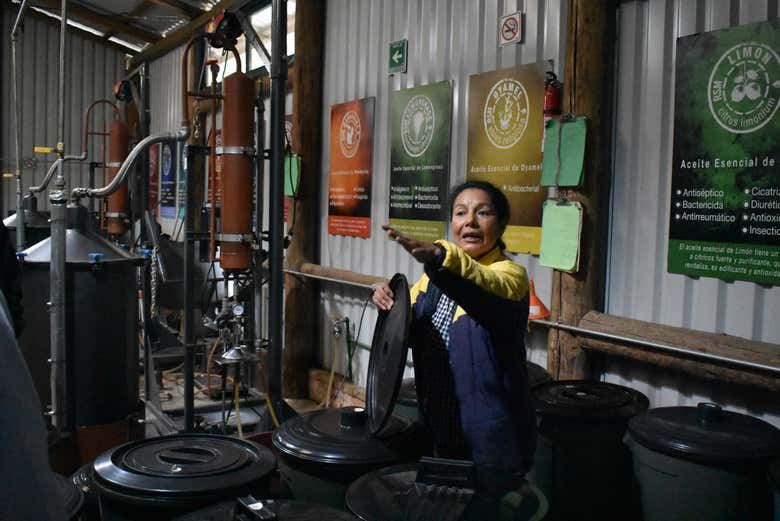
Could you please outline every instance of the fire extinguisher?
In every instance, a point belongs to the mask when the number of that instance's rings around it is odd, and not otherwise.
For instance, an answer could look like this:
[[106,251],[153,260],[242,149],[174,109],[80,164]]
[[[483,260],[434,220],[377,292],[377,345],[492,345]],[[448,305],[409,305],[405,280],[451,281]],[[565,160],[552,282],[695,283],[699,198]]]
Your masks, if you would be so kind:
[[561,103],[563,85],[558,79],[555,73],[550,71],[546,72],[545,87],[543,109],[543,124],[542,147],[541,151],[543,156],[547,127],[547,123],[554,117],[560,116],[562,112]]

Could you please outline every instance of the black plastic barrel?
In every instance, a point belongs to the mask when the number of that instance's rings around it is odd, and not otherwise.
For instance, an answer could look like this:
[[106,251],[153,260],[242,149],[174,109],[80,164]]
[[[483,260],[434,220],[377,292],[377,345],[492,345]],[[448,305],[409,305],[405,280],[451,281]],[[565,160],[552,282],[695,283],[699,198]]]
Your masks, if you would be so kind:
[[88,463],[77,470],[71,477],[72,483],[81,490],[83,497],[83,504],[80,515],[79,521],[101,521],[100,512],[99,497],[93,481],[93,463]]
[[642,509],[645,521],[684,521],[698,519],[710,521],[747,520],[765,521],[771,519],[771,498],[766,479],[770,459],[780,451],[780,431],[763,421],[743,414],[723,410],[715,404],[701,403],[696,407],[667,407],[653,409],[631,420],[626,441],[632,452],[634,469],[639,481]]
[[65,508],[67,519],[74,521],[79,519],[84,501],[84,496],[81,489],[71,480],[61,474],[53,473],[56,483],[57,491]]
[[274,434],[273,444],[280,451],[279,466],[282,483],[282,494],[298,500],[323,504],[338,509],[344,509],[344,496],[348,485],[359,476],[379,468],[419,458],[422,445],[417,438],[417,431],[408,420],[393,416],[378,437],[373,435],[367,427],[366,412],[361,408],[348,407],[340,409],[328,409],[309,413],[286,420]]
[[102,521],[162,521],[236,497],[251,494],[262,498],[269,495],[269,476],[276,465],[275,457],[269,449],[248,441],[224,436],[200,434],[178,434],[129,443],[106,452],[95,460],[93,468],[93,482],[99,496]]
[[638,510],[638,496],[631,468],[631,454],[622,442],[629,418],[648,409],[648,399],[636,390],[603,382],[577,380],[549,382],[531,389],[539,425],[534,469],[528,478],[538,485],[549,501],[550,507],[549,519],[562,521],[596,519],[601,520],[620,520],[633,519],[632,515]]
[[526,363],[527,367],[529,384],[529,388],[533,388],[541,384],[552,381],[553,379],[549,372],[541,366],[532,362],[528,361]]

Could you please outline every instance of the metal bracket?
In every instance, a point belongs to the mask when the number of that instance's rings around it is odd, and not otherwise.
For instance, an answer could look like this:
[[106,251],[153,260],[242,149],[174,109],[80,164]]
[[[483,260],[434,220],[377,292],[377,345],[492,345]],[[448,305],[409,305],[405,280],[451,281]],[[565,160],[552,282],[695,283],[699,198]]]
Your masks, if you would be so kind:
[[253,242],[254,238],[253,234],[226,234],[217,234],[217,240],[222,242],[235,243],[249,243]]
[[217,156],[224,155],[240,155],[253,156],[255,155],[255,151],[254,147],[228,146],[219,146],[215,148],[215,152]]

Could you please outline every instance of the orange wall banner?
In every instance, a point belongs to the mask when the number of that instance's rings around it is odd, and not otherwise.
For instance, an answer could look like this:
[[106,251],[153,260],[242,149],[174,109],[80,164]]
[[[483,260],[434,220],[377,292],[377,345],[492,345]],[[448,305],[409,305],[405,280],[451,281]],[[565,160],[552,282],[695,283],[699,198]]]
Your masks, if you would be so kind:
[[366,238],[370,236],[371,228],[371,194],[372,150],[375,98],[371,97],[331,106],[330,133],[329,207],[328,216],[328,234],[362,237]]

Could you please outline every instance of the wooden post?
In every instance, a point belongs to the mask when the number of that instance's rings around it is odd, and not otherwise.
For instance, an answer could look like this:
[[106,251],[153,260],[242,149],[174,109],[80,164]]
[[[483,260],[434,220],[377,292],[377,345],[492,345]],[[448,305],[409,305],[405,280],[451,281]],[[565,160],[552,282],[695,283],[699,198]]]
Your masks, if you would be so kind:
[[[295,64],[293,70],[293,142],[298,144],[301,157],[301,172],[298,198],[290,207],[289,223],[294,224],[291,242],[287,252],[287,268],[297,269],[302,263],[317,261],[320,228],[319,223],[319,207],[321,176],[322,83],[325,12],[325,2],[321,0],[299,0],[296,4],[295,27]],[[285,397],[296,398],[306,397],[308,393],[308,370],[313,365],[314,357],[319,341],[318,321],[319,295],[318,285],[313,281],[287,276],[285,280],[285,342],[283,354],[283,392]]]
[[[588,123],[583,186],[569,195],[570,200],[580,202],[585,210],[581,238],[580,271],[573,273],[554,272],[551,308],[551,320],[575,326],[588,311],[603,308],[604,290],[607,210],[605,206],[610,181],[609,177],[611,100],[611,64],[613,55],[615,6],[613,0],[569,0],[566,58],[564,80],[563,111],[588,117]],[[586,356],[579,346],[576,337],[568,332],[551,330],[548,339],[548,369],[555,378],[562,379],[582,378],[587,376]]]

